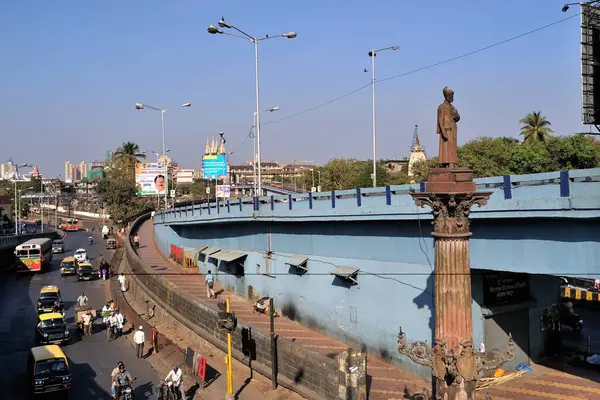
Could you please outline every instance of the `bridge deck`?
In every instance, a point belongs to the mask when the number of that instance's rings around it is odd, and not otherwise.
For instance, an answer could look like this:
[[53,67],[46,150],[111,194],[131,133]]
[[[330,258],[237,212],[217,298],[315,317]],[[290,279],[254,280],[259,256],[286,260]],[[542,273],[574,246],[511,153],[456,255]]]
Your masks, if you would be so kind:
[[[141,245],[138,253],[141,259],[145,264],[162,273],[169,274],[166,278],[175,285],[195,296],[197,300],[206,306],[217,309],[216,300],[207,298],[205,281],[203,276],[196,272],[192,273],[165,257],[155,244],[153,238],[153,226],[151,220],[144,223],[138,232]],[[368,357],[368,373],[371,377],[370,394],[370,400],[397,398],[403,398],[405,385],[413,392],[429,387],[429,383],[407,372],[376,357]],[[348,345],[333,339],[320,332],[316,332],[296,322],[280,316],[275,321],[275,331],[278,335],[324,355],[338,354],[347,349]],[[219,298],[230,297],[232,309],[243,323],[257,329],[265,331],[269,326],[269,321],[266,316],[253,313],[253,303],[215,284],[215,292],[221,292]]]

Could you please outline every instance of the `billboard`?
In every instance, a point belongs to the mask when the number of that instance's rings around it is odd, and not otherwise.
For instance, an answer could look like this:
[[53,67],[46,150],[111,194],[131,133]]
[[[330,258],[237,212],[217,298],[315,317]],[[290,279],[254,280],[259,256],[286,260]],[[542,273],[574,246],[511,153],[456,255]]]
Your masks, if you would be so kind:
[[581,4],[581,64],[582,116],[583,124],[594,125],[600,125],[600,7],[588,4]]
[[226,177],[228,172],[227,163],[227,158],[225,154],[218,155],[203,155],[203,179],[214,180],[218,179],[222,179]]
[[216,185],[216,194],[217,198],[230,198],[230,195],[231,189],[230,185]]
[[163,164],[155,163],[137,162],[135,168],[136,196],[147,196],[163,194],[167,191],[168,185],[165,167]]

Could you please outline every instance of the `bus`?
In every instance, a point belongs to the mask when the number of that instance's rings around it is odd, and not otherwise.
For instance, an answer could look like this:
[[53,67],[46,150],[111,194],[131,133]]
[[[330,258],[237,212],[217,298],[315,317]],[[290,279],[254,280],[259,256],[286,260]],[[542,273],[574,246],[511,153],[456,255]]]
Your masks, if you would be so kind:
[[52,240],[47,238],[38,238],[36,239],[32,239],[16,247],[15,252],[17,259],[16,270],[19,272],[41,272],[49,265],[53,258],[52,249]]
[[78,220],[76,219],[69,219],[66,224],[65,227],[65,231],[78,231],[79,229]]

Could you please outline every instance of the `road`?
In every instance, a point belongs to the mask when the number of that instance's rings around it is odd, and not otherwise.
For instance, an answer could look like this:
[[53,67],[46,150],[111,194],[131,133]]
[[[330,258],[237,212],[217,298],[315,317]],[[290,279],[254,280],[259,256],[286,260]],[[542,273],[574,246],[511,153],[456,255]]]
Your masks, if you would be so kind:
[[[28,398],[29,385],[26,379],[26,364],[28,351],[33,346],[36,318],[35,306],[41,286],[54,283],[60,287],[65,303],[66,317],[73,337],[70,343],[63,348],[69,359],[73,379],[72,400],[83,399],[110,399],[110,375],[119,360],[123,361],[130,372],[137,380],[134,386],[136,399],[144,399],[151,398],[153,385],[159,381],[153,368],[144,360],[138,360],[130,343],[131,335],[108,343],[104,332],[98,326],[91,337],[80,337],[73,326],[74,316],[73,306],[76,299],[82,291],[86,293],[93,308],[101,308],[106,301],[108,293],[108,281],[96,280],[89,282],[77,282],[75,277],[60,277],[59,266],[63,255],[55,255],[49,270],[39,275],[6,275],[0,278],[0,363],[6,371],[0,375],[0,384],[3,389],[2,399],[7,400]],[[95,264],[100,253],[109,261],[110,257],[98,232],[94,234],[94,245],[88,245],[88,232],[72,232],[65,237],[66,251],[64,256],[70,256],[80,247],[87,248],[91,262]]]
[[583,329],[580,333],[572,331],[569,327],[563,327],[563,341],[568,345],[572,347],[578,347],[586,350],[588,338],[590,338],[592,352],[600,355],[600,309],[576,303],[574,306],[575,312],[579,314],[583,317],[584,323]]

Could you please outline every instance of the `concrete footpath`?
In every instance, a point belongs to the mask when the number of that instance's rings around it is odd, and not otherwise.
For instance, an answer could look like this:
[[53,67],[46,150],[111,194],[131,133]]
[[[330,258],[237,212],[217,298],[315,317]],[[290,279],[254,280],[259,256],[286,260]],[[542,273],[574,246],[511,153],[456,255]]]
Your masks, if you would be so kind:
[[[146,303],[139,301],[129,292],[122,293],[121,302],[125,301],[131,309],[125,329],[125,338],[134,348],[133,333],[140,325],[145,326],[147,359],[157,371],[159,376],[165,377],[174,364],[180,365],[184,363],[185,350],[192,341],[182,337],[174,337],[163,320],[162,322],[159,316],[147,317]],[[186,376],[184,383],[190,399],[210,399],[225,398],[227,384],[225,358],[226,354],[207,342],[203,342],[201,347],[195,346],[194,351],[207,359],[207,382],[203,390],[199,388],[199,379],[194,377]],[[234,359],[233,370],[233,390],[237,399],[246,400],[260,399],[269,400],[296,400],[303,399],[299,395],[281,387],[272,390],[270,381],[258,374],[253,374],[249,368]],[[151,328],[155,328],[171,342],[161,346],[158,353],[152,351],[151,334]],[[111,281],[111,285],[119,286],[114,275]],[[125,309],[125,303],[120,308]],[[120,264],[119,272],[123,269]],[[132,311],[136,315],[131,315]],[[188,390],[191,386],[193,390]]]

